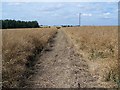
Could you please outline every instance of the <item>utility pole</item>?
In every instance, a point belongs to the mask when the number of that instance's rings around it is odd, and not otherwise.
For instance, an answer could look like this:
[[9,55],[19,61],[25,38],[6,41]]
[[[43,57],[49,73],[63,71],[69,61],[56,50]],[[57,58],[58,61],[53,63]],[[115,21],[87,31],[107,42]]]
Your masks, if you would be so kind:
[[79,13],[79,26],[81,26],[81,13]]

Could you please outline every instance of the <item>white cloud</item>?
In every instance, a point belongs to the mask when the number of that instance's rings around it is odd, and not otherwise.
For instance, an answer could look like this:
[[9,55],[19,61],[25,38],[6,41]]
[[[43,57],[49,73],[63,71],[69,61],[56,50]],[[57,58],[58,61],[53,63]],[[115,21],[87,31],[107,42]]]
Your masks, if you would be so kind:
[[8,3],[8,5],[20,5],[22,3],[18,2],[12,2]]
[[92,14],[90,13],[83,13],[82,16],[92,16]]
[[59,14],[55,13],[54,13],[51,15],[55,17],[60,16]]
[[103,18],[107,18],[105,19],[111,18],[111,13],[107,12],[108,13],[104,13],[102,14]]
[[120,0],[2,0],[2,2],[118,2]]
[[65,4],[60,3],[59,5],[58,3],[56,7],[61,7]]
[[107,13],[103,13],[103,16],[107,16],[111,14],[109,13],[108,11]]
[[102,17],[106,19],[111,18],[110,16],[104,16]]
[[49,13],[57,11],[60,9],[63,9],[64,8],[64,4],[60,4],[62,3],[58,4],[56,2],[56,6],[55,3],[51,4],[48,5],[42,6],[39,8],[38,7],[38,11],[42,12],[43,13]]

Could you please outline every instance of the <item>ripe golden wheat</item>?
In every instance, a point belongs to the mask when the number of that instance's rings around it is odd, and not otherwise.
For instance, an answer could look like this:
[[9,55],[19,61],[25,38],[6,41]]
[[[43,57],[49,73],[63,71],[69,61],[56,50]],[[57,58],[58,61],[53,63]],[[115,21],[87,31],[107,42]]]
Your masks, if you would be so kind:
[[76,48],[81,55],[85,58],[88,63],[91,74],[92,74],[94,75],[99,74],[99,80],[102,81],[113,81],[118,82],[119,77],[118,66],[118,27],[116,26],[84,26],[80,27],[76,27],[68,28],[64,28],[64,32],[65,31],[67,35],[73,43]]
[[[47,45],[49,39],[53,36],[56,31],[56,29],[54,28],[45,28],[43,29],[38,28],[34,29],[17,29],[3,30],[2,33],[2,39],[3,43],[2,50],[3,61],[2,65],[3,85],[5,87],[18,87],[19,85],[20,79],[24,76],[22,76],[26,69],[26,63],[29,62],[30,62],[28,58],[30,56],[35,56],[35,55],[38,49],[41,50]],[[31,58],[30,60],[32,60]]]

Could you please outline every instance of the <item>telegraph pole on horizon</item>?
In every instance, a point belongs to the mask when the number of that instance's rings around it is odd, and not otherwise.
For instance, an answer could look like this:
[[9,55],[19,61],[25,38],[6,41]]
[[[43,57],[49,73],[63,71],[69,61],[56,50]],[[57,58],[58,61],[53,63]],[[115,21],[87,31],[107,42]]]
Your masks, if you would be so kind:
[[81,26],[81,13],[79,13],[79,26]]

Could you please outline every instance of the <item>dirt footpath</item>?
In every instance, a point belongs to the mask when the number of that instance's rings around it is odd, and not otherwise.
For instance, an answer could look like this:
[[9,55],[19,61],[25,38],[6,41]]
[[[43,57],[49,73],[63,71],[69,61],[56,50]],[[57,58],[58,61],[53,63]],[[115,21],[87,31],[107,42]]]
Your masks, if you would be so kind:
[[58,30],[58,32],[50,42],[50,43],[42,53],[42,55],[40,55],[36,64],[34,67],[34,72],[36,72],[27,79],[29,80],[26,80],[26,83],[24,87],[39,88],[85,88],[96,87],[100,87],[98,83],[96,83],[97,79],[92,77],[88,70],[88,66],[86,61],[82,59],[80,55],[75,52],[75,50],[69,40],[66,36],[63,30]]

